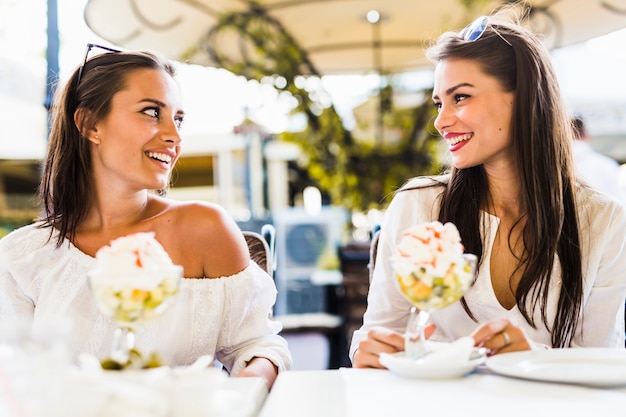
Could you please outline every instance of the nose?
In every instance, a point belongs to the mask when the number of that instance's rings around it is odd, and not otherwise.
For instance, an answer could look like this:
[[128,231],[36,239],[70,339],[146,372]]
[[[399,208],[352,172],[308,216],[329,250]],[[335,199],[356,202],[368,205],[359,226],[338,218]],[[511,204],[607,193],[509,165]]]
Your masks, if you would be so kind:
[[182,142],[182,138],[180,134],[180,130],[179,126],[180,124],[177,120],[173,119],[168,119],[168,121],[163,124],[161,133],[164,140],[169,143],[178,144]]
[[442,104],[439,108],[438,114],[434,121],[434,125],[437,130],[441,133],[454,123],[454,114],[452,110],[447,107],[449,106]]

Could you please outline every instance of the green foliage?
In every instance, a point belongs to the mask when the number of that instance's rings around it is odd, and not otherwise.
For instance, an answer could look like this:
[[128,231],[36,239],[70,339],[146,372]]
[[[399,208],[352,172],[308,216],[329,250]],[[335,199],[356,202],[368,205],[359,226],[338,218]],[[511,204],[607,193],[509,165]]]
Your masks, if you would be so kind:
[[373,208],[385,208],[389,201],[388,197],[408,179],[414,176],[440,172],[441,166],[437,158],[436,143],[438,139],[430,134],[434,129],[429,127],[433,106],[426,102],[416,108],[391,111],[385,116],[385,127],[399,127],[402,133],[401,138],[395,143],[368,141],[356,142],[351,133],[344,129],[338,116],[332,107],[326,110],[319,116],[312,115],[304,132],[286,132],[280,135],[283,140],[298,143],[303,150],[306,158],[301,162],[306,166],[311,177],[318,182],[320,188],[328,192],[333,203],[355,210],[362,211]]
[[35,218],[39,215],[38,211],[27,209],[29,210],[6,210],[0,213],[0,238],[1,238],[18,228],[24,226],[33,222]]
[[[426,99],[414,109],[394,109],[392,101],[393,93],[391,86],[380,90],[384,127],[397,129],[402,134],[396,142],[369,140],[359,141],[344,127],[341,119],[333,106],[325,106],[319,99],[320,91],[305,88],[305,77],[320,77],[319,73],[309,60],[306,53],[287,32],[279,22],[267,15],[263,9],[254,3],[249,11],[224,14],[208,35],[204,47],[213,61],[231,72],[261,81],[269,77],[282,76],[286,82],[279,89],[297,99],[297,105],[292,112],[303,114],[307,121],[307,127],[302,132],[285,132],[279,135],[280,139],[299,144],[304,154],[299,162],[321,189],[329,194],[333,204],[343,206],[350,210],[362,211],[372,208],[383,208],[389,203],[387,198],[408,179],[414,176],[440,172],[440,163],[437,159],[436,146],[437,138],[428,132],[435,132],[432,124],[435,109],[430,102],[430,94],[425,94]],[[238,51],[218,51],[213,47],[218,37],[230,37],[237,36]]]

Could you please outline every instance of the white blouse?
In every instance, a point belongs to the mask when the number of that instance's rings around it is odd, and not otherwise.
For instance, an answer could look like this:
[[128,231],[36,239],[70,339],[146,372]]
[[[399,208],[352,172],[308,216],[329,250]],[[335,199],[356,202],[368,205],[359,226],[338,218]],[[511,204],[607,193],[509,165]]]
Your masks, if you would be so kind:
[[[577,196],[584,289],[582,318],[579,322],[570,346],[605,347],[624,347],[625,342],[624,309],[626,294],[626,215],[624,208],[610,197],[586,188],[579,188]],[[386,212],[381,229],[377,258],[368,297],[368,306],[364,316],[364,325],[353,334],[350,350],[351,358],[371,327],[382,326],[404,333],[411,305],[398,288],[388,260],[395,251],[404,230],[413,224],[436,220],[439,208],[438,197],[443,190],[442,185],[398,192]],[[430,319],[437,327],[431,340],[450,341],[469,334],[481,323],[496,318],[507,318],[522,328],[530,338],[536,342],[551,346],[551,333],[542,322],[539,307],[535,309],[535,329],[527,323],[517,305],[508,310],[499,303],[493,290],[489,268],[494,238],[500,221],[497,217],[483,211],[482,220],[487,234],[483,237],[483,257],[476,282],[466,293],[465,298],[477,321],[473,321],[464,310],[460,302],[432,313]],[[558,258],[554,266],[554,271],[547,308],[548,323],[553,323],[561,282]],[[404,188],[433,183],[432,179],[423,177],[414,179]]]
[[[175,302],[158,318],[145,324],[136,332],[136,348],[142,352],[157,352],[170,365],[188,365],[202,355],[214,355],[232,374],[236,374],[254,357],[266,357],[281,370],[290,369],[292,361],[286,342],[279,334],[281,323],[269,319],[276,297],[276,288],[271,277],[252,261],[249,266],[235,275],[214,279],[183,279]],[[14,231],[0,240],[0,323],[15,320],[31,320],[33,325],[67,319],[72,323],[71,338],[67,341],[73,358],[83,351],[102,359],[110,354],[115,327],[110,319],[99,312],[88,287],[87,274],[96,260],[68,242],[56,249],[56,234],[50,239],[50,228],[42,229],[33,224]]]

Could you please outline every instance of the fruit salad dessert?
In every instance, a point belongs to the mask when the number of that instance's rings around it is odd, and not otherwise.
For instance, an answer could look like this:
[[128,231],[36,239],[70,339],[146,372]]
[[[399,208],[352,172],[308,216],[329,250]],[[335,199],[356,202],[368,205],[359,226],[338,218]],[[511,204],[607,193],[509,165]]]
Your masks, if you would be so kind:
[[426,223],[417,224],[409,228],[404,232],[395,254],[391,260],[394,273],[403,294],[418,308],[426,311],[443,308],[455,302],[461,298],[473,278],[473,270],[471,262],[475,262],[473,255],[464,254],[464,250],[458,230],[453,223],[443,223],[435,221]]

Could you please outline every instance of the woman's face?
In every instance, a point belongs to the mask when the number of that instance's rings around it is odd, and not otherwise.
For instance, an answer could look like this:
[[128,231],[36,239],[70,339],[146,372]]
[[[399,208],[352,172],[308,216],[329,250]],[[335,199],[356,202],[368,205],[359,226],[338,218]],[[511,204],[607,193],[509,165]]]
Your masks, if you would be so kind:
[[435,126],[447,143],[452,156],[452,163],[457,168],[463,169],[483,164],[487,168],[504,163],[506,167],[511,166],[512,153],[510,149],[511,141],[509,134],[513,107],[514,93],[505,91],[497,79],[484,73],[476,62],[468,59],[449,58],[439,62],[436,67],[434,83],[433,100],[438,109],[438,115],[435,121]]
[[171,170],[180,154],[181,137],[179,133],[184,115],[181,105],[181,96],[178,86],[170,75],[164,72],[152,69],[139,69],[129,74],[126,79],[125,88],[112,97],[110,113],[102,120],[97,123],[89,138],[92,143],[92,157],[94,172],[97,178],[103,179],[113,187],[117,184],[139,190],[146,189],[163,189],[167,187]]

